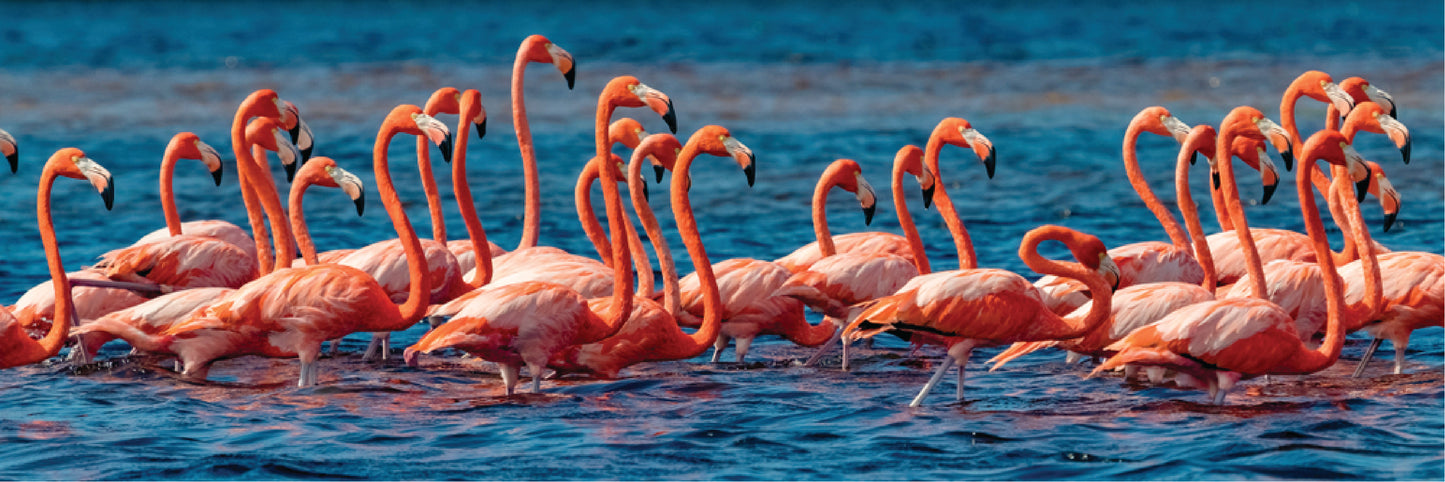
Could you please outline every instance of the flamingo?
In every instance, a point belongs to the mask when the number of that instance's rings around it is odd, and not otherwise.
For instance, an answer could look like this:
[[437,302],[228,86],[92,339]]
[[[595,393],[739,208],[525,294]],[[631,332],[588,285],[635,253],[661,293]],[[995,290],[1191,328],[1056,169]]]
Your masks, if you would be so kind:
[[[526,65],[533,62],[553,64],[563,75],[570,91],[575,83],[575,62],[570,54],[543,36],[534,34],[523,40],[515,58],[511,79],[512,115],[524,169],[525,189],[525,206],[523,232],[517,249],[536,247],[540,226],[541,195],[538,168],[524,102],[524,76]],[[669,122],[675,134],[675,120]]]
[[[430,287],[425,271],[423,250],[398,198],[388,170],[387,146],[396,134],[425,135],[441,145],[450,135],[445,125],[426,115],[415,105],[399,105],[391,111],[381,125],[373,150],[375,174],[382,201],[399,237],[405,240],[410,279],[409,293],[404,303],[393,303],[388,293],[375,279],[357,269],[338,264],[321,264],[297,268],[282,268],[248,283],[194,316],[149,339],[134,340],[121,333],[133,346],[148,346],[175,354],[182,360],[182,376],[204,380],[214,359],[246,355],[299,358],[301,366],[298,378],[298,387],[314,386],[318,380],[316,361],[323,341],[360,331],[377,332],[405,329],[423,316]],[[286,224],[275,209],[268,210],[274,227]]]
[[17,172],[19,159],[18,154],[18,143],[14,136],[0,128],[0,152],[7,160],[13,174]]
[[[555,354],[568,346],[592,343],[617,334],[632,311],[634,300],[631,282],[631,261],[623,224],[627,222],[613,170],[603,168],[601,177],[610,233],[612,237],[614,282],[610,309],[600,316],[591,310],[586,299],[567,286],[541,281],[530,281],[508,284],[493,283],[479,291],[448,323],[429,332],[417,343],[406,349],[404,356],[408,365],[417,367],[419,354],[445,348],[457,348],[501,365],[502,379],[508,395],[515,393],[521,365],[525,364],[533,378],[532,392],[540,392],[541,369]],[[650,107],[672,119],[672,108],[665,95],[646,86],[632,76],[621,76],[610,80],[599,96],[595,126],[596,154],[591,163],[608,162],[607,126],[616,107]]]
[[[806,269],[791,275],[773,295],[792,297],[828,317],[828,324],[834,328],[832,337],[820,349],[819,353],[828,348],[841,333],[841,328],[847,321],[850,306],[894,293],[910,279],[919,275],[921,267],[926,269],[926,256],[916,232],[902,214],[899,222],[909,235],[911,259],[888,253],[867,254],[859,252],[841,252],[817,261]],[[869,222],[875,207],[873,189],[862,176],[861,169],[853,160],[838,159],[824,171],[814,197],[814,221],[823,223],[820,234],[821,245],[826,245],[826,219],[820,217],[827,188],[837,186],[857,194]],[[903,176],[908,166],[913,166],[916,172],[921,172],[922,150],[912,145],[900,149],[896,156],[892,179],[895,204],[901,214],[906,212],[901,186]],[[809,362],[816,360],[817,354]]]
[[[1130,183],[1148,209],[1154,214],[1170,239],[1169,243],[1154,241],[1135,243],[1115,247],[1110,250],[1110,255],[1119,265],[1121,272],[1120,289],[1137,284],[1168,281],[1199,284],[1204,276],[1204,271],[1195,257],[1188,236],[1170,211],[1151,190],[1139,166],[1137,155],[1137,143],[1142,133],[1149,133],[1172,138],[1182,143],[1191,129],[1162,106],[1151,106],[1140,111],[1129,123],[1123,139],[1123,161]],[[1083,286],[1063,278],[1046,276],[1034,283],[1045,295],[1052,310],[1059,314],[1069,313],[1088,301],[1088,295],[1083,292]]]
[[[587,372],[614,379],[622,368],[639,362],[686,359],[699,355],[713,345],[721,326],[720,293],[698,231],[688,196],[688,170],[699,153],[732,157],[741,164],[752,164],[752,152],[740,143],[726,142],[732,137],[727,130],[716,126],[707,126],[697,131],[678,155],[683,156],[674,163],[668,161],[680,146],[671,134],[656,134],[646,137],[633,152],[628,169],[628,186],[635,210],[657,253],[664,280],[664,298],[661,304],[644,296],[637,296],[633,311],[620,331],[615,335],[594,343],[571,346],[552,356],[549,366],[560,372]],[[689,336],[681,330],[674,315],[679,309],[677,272],[665,239],[647,202],[646,184],[642,177],[640,160],[649,157],[660,159],[656,166],[675,170],[672,186],[672,202],[678,225],[696,270],[702,279],[706,309],[701,328]],[[605,312],[611,299],[591,299],[591,309],[596,312]]]
[[[1394,374],[1403,374],[1405,353],[1412,331],[1433,326],[1445,326],[1445,258],[1436,253],[1411,252],[1394,252],[1378,255],[1379,269],[1383,278],[1382,291],[1386,308],[1378,318],[1360,318],[1350,331],[1362,329],[1374,338],[1368,347],[1352,376],[1360,378],[1372,356],[1383,340],[1390,339],[1395,350]],[[1361,302],[1367,295],[1369,281],[1363,259],[1342,266],[1338,272],[1345,282],[1345,301],[1352,304]]]
[[[447,248],[453,255],[461,272],[467,274],[464,280],[468,281],[477,265],[477,255],[471,239],[448,240],[436,186],[429,161],[429,147],[424,139],[418,139],[418,155],[424,191],[426,195],[433,228],[433,240],[446,243]],[[480,93],[472,89],[462,92],[452,87],[444,87],[434,92],[424,107],[424,113],[433,116],[442,113],[459,115],[457,134],[463,138],[468,122],[473,126],[479,140],[484,139],[487,119],[485,110],[480,99]],[[465,143],[450,152],[443,148],[444,159],[449,159],[452,164],[452,179],[454,192],[469,235],[473,229],[472,223],[480,223],[476,219],[475,206],[461,199],[463,190],[470,197],[470,188],[467,182],[464,159],[458,168],[457,157],[464,157]],[[494,243],[485,241],[485,232],[480,232],[482,244],[487,245],[492,257],[503,254],[507,251]],[[467,111],[470,117],[462,116],[464,103],[469,104]]]
[[37,363],[57,354],[68,336],[74,314],[69,281],[63,267],[51,214],[51,187],[58,176],[87,180],[100,192],[107,210],[111,209],[114,199],[114,188],[110,173],[104,167],[87,157],[84,152],[76,148],[63,148],[54,153],[47,161],[42,171],[37,196],[37,221],[57,303],[55,320],[44,337],[38,340],[31,338],[16,317],[7,310],[0,309],[0,349],[0,369]]
[[[1202,224],[1189,187],[1189,167],[1197,153],[1203,153],[1206,158],[1213,159],[1215,155],[1216,130],[1210,125],[1198,125],[1191,129],[1184,139],[1176,161],[1175,182],[1178,206],[1185,221],[1185,226],[1204,274],[1201,280],[1193,284],[1174,281],[1144,283],[1122,288],[1114,292],[1111,302],[1111,311],[1105,322],[1082,337],[1065,340],[1015,343],[988,361],[993,364],[989,371],[997,370],[1012,360],[1042,348],[1057,347],[1068,351],[1067,363],[1072,363],[1085,356],[1097,357],[1113,355],[1104,349],[1139,328],[1157,321],[1165,315],[1182,307],[1215,298],[1215,274],[1209,246],[1204,240]],[[1092,307],[1087,302],[1075,310],[1075,316],[1088,311]],[[1160,373],[1151,374],[1151,378],[1163,377]]]
[[139,245],[162,240],[183,234],[190,234],[214,237],[230,243],[245,251],[251,259],[256,257],[254,240],[239,227],[229,222],[221,220],[201,220],[182,223],[175,202],[173,187],[173,178],[176,161],[180,159],[194,159],[201,160],[210,172],[217,186],[221,183],[223,169],[219,153],[212,147],[204,143],[194,133],[184,132],[175,135],[168,145],[162,160],[160,175],[160,197],[166,226],[151,232],[137,240],[133,245]]
[[[1093,236],[1059,226],[1047,225],[1028,231],[1020,244],[1019,255],[1030,268],[1040,273],[1070,276],[1083,281],[1092,293],[1092,309],[1082,316],[1060,317],[1048,309],[1039,291],[1019,274],[997,269],[962,269],[917,276],[896,293],[861,305],[862,310],[844,332],[844,343],[890,330],[923,333],[943,339],[949,352],[930,380],[909,405],[918,407],[955,361],[959,366],[956,398],[962,402],[965,365],[973,349],[984,344],[1075,338],[1093,330],[1106,319],[1111,307],[1112,286],[1119,280],[1119,269],[1110,258],[1103,243]],[[1079,263],[1062,262],[1045,259],[1037,253],[1038,244],[1050,240],[1064,242]]]
[[[1322,160],[1337,166],[1358,163],[1358,158],[1344,136],[1337,131],[1325,130],[1312,135],[1300,149],[1301,168],[1297,173],[1297,189],[1307,230],[1314,243],[1317,263],[1323,276],[1329,312],[1325,337],[1319,348],[1311,350],[1296,336],[1295,324],[1287,312],[1264,298],[1263,270],[1257,256],[1251,256],[1249,269],[1253,277],[1254,297],[1225,299],[1196,304],[1173,312],[1157,323],[1140,329],[1112,346],[1118,353],[1095,368],[1091,375],[1126,364],[1166,367],[1176,370],[1182,386],[1207,388],[1214,404],[1222,404],[1228,392],[1241,377],[1268,374],[1308,374],[1324,369],[1337,362],[1343,345],[1345,308],[1339,275],[1336,271],[1307,172]],[[1228,122],[1238,113],[1247,110],[1244,121],[1258,113],[1252,107],[1235,108],[1222,126],[1218,142],[1220,152],[1236,137],[1237,123]],[[1224,187],[1230,212],[1242,220],[1236,189],[1232,182],[1226,182]],[[1366,309],[1379,312],[1380,293],[1377,286],[1366,300]],[[1227,158],[1220,166],[1226,179],[1233,176]],[[1237,236],[1248,237],[1242,224]]]

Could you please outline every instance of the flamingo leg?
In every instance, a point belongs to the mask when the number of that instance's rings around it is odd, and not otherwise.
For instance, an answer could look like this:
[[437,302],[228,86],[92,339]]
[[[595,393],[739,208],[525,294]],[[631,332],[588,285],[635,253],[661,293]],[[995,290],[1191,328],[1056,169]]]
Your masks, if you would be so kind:
[[528,363],[528,371],[532,378],[532,393],[541,393],[542,368],[539,364]]
[[1127,381],[1134,379],[1136,377],[1140,367],[1130,364],[1124,366],[1124,380]]
[[[842,330],[840,327],[832,336],[831,338],[820,345],[813,355],[802,365],[805,367],[809,367],[813,365],[822,358],[823,355],[831,348],[833,344],[841,339]],[[846,356],[845,359],[845,369],[846,371]],[[846,349],[846,344],[844,348]]]
[[735,352],[736,350],[736,359],[737,363],[742,364],[753,340],[750,336],[746,338],[738,338],[736,341]]
[[909,405],[911,407],[916,407],[920,406],[922,401],[926,396],[938,383],[949,368],[953,365],[954,361],[953,357],[945,356],[940,365],[928,382],[924,386],[918,395],[912,401]]
[[1067,351],[1066,354],[1065,364],[1070,365],[1074,364],[1083,359],[1082,354],[1072,351]]
[[518,382],[520,367],[516,365],[506,364],[500,364],[501,375],[505,386],[507,396],[510,396],[514,394],[514,389]]
[[1367,364],[1384,339],[1382,338],[1375,338],[1366,349],[1362,358],[1357,367],[1352,375],[1353,378],[1359,378],[1365,370]]
[[390,332],[386,332],[381,335],[380,346],[380,359],[384,361],[389,359],[390,347],[389,341],[390,339]]
[[1395,366],[1394,373],[1398,375],[1403,373],[1405,362],[1405,355],[1408,344],[1408,340],[1392,340],[1395,350]]
[[1144,368],[1147,377],[1150,383],[1153,384],[1158,385],[1163,383],[1166,373],[1166,369],[1163,367],[1153,366],[1149,366]]
[[[841,356],[842,358],[841,369],[846,372],[849,368],[849,345],[852,343],[844,342],[841,345]],[[868,338],[869,343],[874,339]],[[841,333],[841,328],[838,332]]]
[[719,334],[714,344],[714,351],[710,363],[716,364],[720,362],[721,353],[727,346],[731,338],[723,334]]
[[300,370],[298,380],[298,388],[309,387],[317,384],[317,370],[316,363],[320,350],[320,343],[317,343],[314,349],[308,349],[298,350],[298,357],[300,361]]
[[958,375],[956,389],[956,401],[961,403],[964,399],[964,385],[966,365],[975,344],[971,341],[965,341],[950,347],[948,355],[956,360],[958,367]]
[[[366,361],[371,361],[377,359],[377,355],[382,353],[378,351],[383,349],[383,335],[379,333],[372,333],[372,338],[366,350],[363,355],[362,359]],[[384,354],[382,358],[384,360]]]

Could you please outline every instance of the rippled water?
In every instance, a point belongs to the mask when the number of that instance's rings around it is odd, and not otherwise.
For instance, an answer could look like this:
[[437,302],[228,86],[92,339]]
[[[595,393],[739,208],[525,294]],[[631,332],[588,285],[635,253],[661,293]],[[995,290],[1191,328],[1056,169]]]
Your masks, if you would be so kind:
[[[1393,249],[1445,253],[1445,154],[1441,6],[1437,3],[1319,5],[1301,2],[1113,6],[1106,17],[1085,3],[1005,4],[913,3],[883,6],[719,2],[712,5],[463,5],[458,12],[390,4],[2,4],[0,126],[20,138],[24,158],[19,175],[0,175],[1,301],[47,279],[32,213],[34,188],[43,156],[65,145],[79,146],[117,175],[117,208],[105,214],[87,186],[63,182],[56,190],[57,229],[71,269],[162,224],[154,189],[156,163],[171,133],[190,129],[225,153],[229,115],[246,92],[268,86],[300,106],[318,139],[317,154],[331,156],[370,183],[369,150],[379,118],[395,103],[421,103],[439,85],[480,89],[491,114],[489,138],[471,143],[471,179],[490,238],[507,247],[518,240],[522,192],[506,88],[516,43],[529,33],[545,33],[578,58],[577,89],[568,93],[557,72],[535,65],[528,76],[528,105],[545,183],[543,242],[583,253],[592,251],[575,226],[569,188],[591,146],[592,95],[613,75],[631,74],[673,96],[683,133],[712,122],[727,126],[758,154],[758,183],[753,189],[725,162],[699,164],[692,196],[713,259],[779,257],[812,238],[807,205],[817,174],[834,157],[858,159],[884,200],[892,154],[904,143],[922,143],[942,116],[967,117],[998,146],[998,176],[987,181],[969,152],[944,151],[945,176],[985,266],[1028,272],[1015,255],[1019,236],[1038,224],[1057,223],[1087,231],[1114,245],[1165,237],[1123,179],[1117,155],[1124,125],[1142,106],[1163,104],[1188,123],[1215,122],[1235,105],[1250,104],[1276,117],[1279,94],[1295,75],[1309,69],[1366,77],[1394,95],[1415,141],[1408,167],[1383,136],[1362,136],[1356,147],[1384,166],[1404,200],[1399,226],[1382,234],[1377,207],[1366,208],[1374,237]],[[966,403],[951,404],[952,376],[917,410],[905,406],[941,354],[881,338],[850,372],[796,367],[811,351],[776,340],[758,340],[747,365],[708,365],[705,358],[632,367],[618,380],[569,379],[544,382],[544,393],[504,397],[495,367],[473,359],[431,356],[420,369],[359,361],[362,337],[346,340],[346,355],[321,361],[320,386],[297,390],[295,361],[250,358],[219,362],[205,385],[176,380],[161,359],[128,356],[122,343],[105,346],[100,363],[78,367],[61,361],[0,372],[0,479],[278,479],[282,478],[479,479],[1441,479],[1445,474],[1442,331],[1433,327],[1412,338],[1407,375],[1388,375],[1388,361],[1374,362],[1364,380],[1347,379],[1367,340],[1348,339],[1340,365],[1313,376],[1245,381],[1222,408],[1206,404],[1202,393],[1124,384],[1116,378],[1085,379],[1057,353],[1032,354],[990,374],[980,362],[998,349],[980,349],[968,371]],[[358,218],[338,195],[323,192],[307,203],[312,232],[323,249],[359,245],[393,236],[380,208]],[[183,218],[241,220],[233,175],[218,189],[193,165],[181,165],[176,184]],[[868,228],[844,195],[829,205],[833,231],[896,230],[896,216],[885,206]],[[1303,229],[1288,186],[1269,205],[1248,208],[1253,225]],[[957,265],[945,229],[935,213],[914,210],[937,270]],[[1139,145],[1152,185],[1168,193],[1172,140],[1145,137]],[[419,230],[428,229],[413,168],[394,172]],[[1306,131],[1322,126],[1323,105],[1307,101],[1299,107]],[[654,132],[665,127],[652,113],[630,111]],[[424,332],[416,327],[395,337],[405,347]],[[449,205],[451,232],[463,232]]]

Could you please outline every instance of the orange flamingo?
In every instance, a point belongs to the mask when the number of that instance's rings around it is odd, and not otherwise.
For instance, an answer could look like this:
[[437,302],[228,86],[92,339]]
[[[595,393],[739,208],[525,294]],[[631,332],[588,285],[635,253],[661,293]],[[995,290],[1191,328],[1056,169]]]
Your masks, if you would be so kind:
[[[1030,268],[1040,273],[1070,276],[1083,281],[1092,292],[1092,309],[1082,316],[1059,317],[1046,307],[1038,290],[1019,274],[997,269],[962,269],[917,276],[895,294],[862,305],[863,310],[844,332],[844,343],[892,330],[927,334],[944,340],[948,354],[930,380],[909,405],[918,406],[954,363],[959,363],[957,399],[963,400],[964,368],[974,347],[987,344],[1072,338],[1084,335],[1104,322],[1111,308],[1112,286],[1118,282],[1119,271],[1107,253],[1106,247],[1096,237],[1058,226],[1046,225],[1029,231],[1020,244],[1019,255]],[[1045,259],[1037,253],[1038,244],[1050,240],[1064,242],[1079,263],[1062,262]]]
[[541,202],[539,173],[523,96],[524,73],[527,64],[532,62],[553,64],[563,75],[570,91],[575,84],[575,63],[571,55],[542,35],[532,35],[523,40],[514,62],[511,81],[512,115],[523,163],[525,183],[525,206],[523,232],[517,249],[536,247],[540,226],[540,216]]
[[220,186],[223,170],[220,155],[214,148],[201,141],[194,133],[183,132],[175,135],[168,145],[162,160],[160,175],[160,194],[163,213],[166,226],[146,234],[132,245],[138,245],[162,240],[183,234],[190,234],[214,237],[230,243],[245,251],[250,258],[255,258],[255,241],[239,227],[232,223],[221,220],[201,220],[182,223],[175,202],[173,183],[175,164],[178,159],[194,159],[201,160],[210,172],[216,184]]
[[[1165,107],[1153,106],[1142,110],[1131,120],[1124,135],[1122,156],[1127,175],[1132,186],[1146,206],[1156,217],[1170,239],[1169,243],[1154,241],[1134,243],[1112,248],[1109,253],[1121,270],[1120,289],[1137,284],[1170,281],[1197,284],[1202,281],[1205,273],[1194,255],[1188,236],[1170,211],[1151,190],[1138,162],[1137,147],[1139,137],[1145,132],[1172,138],[1182,143],[1191,129],[1176,118]],[[1069,313],[1089,301],[1082,285],[1057,277],[1043,277],[1034,284],[1046,295],[1046,300],[1055,313]]]
[[[275,91],[262,89],[253,92],[242,101],[234,117],[231,132],[232,147],[237,163],[242,195],[253,237],[258,264],[258,274],[263,275],[285,266],[280,263],[281,259],[291,259],[295,257],[290,230],[283,216],[278,214],[284,211],[274,187],[268,170],[253,169],[252,164],[256,163],[247,138],[251,120],[256,117],[267,118],[282,126],[291,123],[298,123],[293,105],[279,98]],[[266,220],[263,216],[274,220],[272,231],[276,253],[271,252],[272,240],[267,238]],[[264,130],[265,125],[261,124],[254,129]]]
[[[417,366],[419,354],[443,348],[457,348],[502,365],[502,377],[508,395],[513,393],[518,382],[521,365],[525,364],[533,378],[533,392],[540,392],[541,369],[555,354],[568,346],[592,343],[617,334],[631,313],[634,302],[631,281],[631,260],[623,225],[627,221],[612,169],[601,169],[602,187],[613,245],[614,277],[611,309],[601,316],[591,310],[587,301],[574,290],[555,283],[532,281],[504,285],[492,284],[483,289],[462,308],[450,322],[429,332],[417,343],[407,348],[404,355],[408,365]],[[671,118],[672,110],[666,96],[646,86],[630,75],[611,79],[599,97],[595,125],[596,155],[590,162],[597,163],[608,162],[607,128],[616,107],[650,107]]]
[[59,176],[87,180],[100,192],[107,210],[113,206],[114,192],[111,176],[105,168],[87,157],[83,151],[75,148],[65,148],[59,150],[50,157],[42,170],[37,197],[37,222],[50,273],[57,306],[55,320],[43,338],[36,340],[27,334],[19,320],[6,310],[0,310],[0,351],[0,369],[36,363],[56,355],[67,338],[74,315],[69,281],[63,267],[51,215],[51,190],[54,180]]
[[[447,248],[453,255],[466,281],[470,281],[477,264],[475,247],[471,239],[448,240],[436,185],[429,160],[429,147],[424,139],[418,139],[418,155],[424,191],[426,195],[433,228],[433,240],[446,243]],[[451,87],[444,87],[434,92],[424,107],[424,113],[434,117],[441,113],[459,115],[457,135],[463,138],[468,123],[473,127],[479,140],[485,138],[487,117],[478,92],[473,89],[463,92]],[[453,188],[464,223],[468,228],[469,236],[475,226],[479,229],[480,221],[476,219],[475,206],[462,200],[463,190],[469,198],[470,192],[465,169],[465,143],[459,142],[450,153],[443,147],[444,158],[452,162],[452,176]],[[507,251],[494,243],[486,241],[485,232],[481,230],[479,241],[488,247],[493,258]],[[463,115],[463,103],[468,104],[467,113],[470,117]],[[458,157],[463,157],[458,168]]]
[[[338,263],[279,269],[234,291],[195,316],[164,331],[153,340],[126,340],[134,346],[149,346],[176,354],[182,360],[184,377],[204,379],[215,359],[245,355],[300,358],[299,387],[313,386],[318,380],[316,361],[323,341],[360,331],[377,332],[399,330],[412,325],[424,315],[429,290],[421,244],[405,214],[388,171],[387,146],[396,134],[425,135],[440,144],[450,135],[445,125],[426,115],[415,105],[402,105],[393,109],[382,124],[373,149],[375,174],[382,201],[399,237],[403,239],[409,263],[410,290],[404,303],[394,304],[384,288],[364,272]],[[278,209],[267,209],[273,227],[284,225]]]
[[18,153],[18,143],[14,136],[0,128],[0,154],[3,154],[10,166],[13,175],[18,169],[19,158]]
[[[1383,277],[1382,292],[1386,309],[1377,318],[1360,318],[1348,331],[1362,329],[1374,337],[1352,376],[1359,377],[1383,340],[1390,339],[1395,350],[1394,374],[1403,374],[1405,353],[1412,331],[1423,328],[1445,326],[1445,283],[1445,257],[1430,252],[1388,252],[1378,256],[1379,269]],[[1360,303],[1367,296],[1370,279],[1363,259],[1341,266],[1339,274],[1345,280],[1345,303]]]
[[[1126,364],[1156,366],[1174,369],[1183,386],[1207,388],[1214,404],[1222,404],[1228,392],[1241,377],[1268,374],[1308,374],[1327,368],[1338,360],[1344,340],[1344,303],[1341,286],[1308,177],[1317,162],[1322,160],[1335,165],[1358,162],[1344,135],[1328,130],[1317,133],[1304,143],[1299,152],[1302,165],[1297,174],[1297,189],[1307,230],[1315,246],[1317,263],[1324,276],[1329,313],[1325,338],[1319,348],[1311,350],[1296,336],[1294,322],[1284,310],[1263,298],[1262,268],[1257,257],[1250,257],[1250,273],[1254,277],[1255,297],[1226,299],[1196,304],[1176,311],[1155,324],[1139,329],[1111,347],[1119,352],[1097,367],[1091,375]],[[1239,131],[1238,120],[1247,121],[1258,112],[1243,106],[1234,110],[1222,125],[1218,145],[1222,153]],[[1224,182],[1225,199],[1232,214],[1242,219],[1236,189],[1232,182]],[[1380,299],[1376,288],[1373,299],[1367,298],[1368,309],[1378,310]],[[1225,178],[1232,178],[1231,161],[1219,163]],[[1234,115],[1244,110],[1253,111],[1239,118]],[[1247,237],[1241,225],[1237,236]]]
[[[621,368],[645,361],[660,361],[692,358],[704,352],[713,345],[721,325],[720,298],[715,277],[710,275],[712,268],[701,241],[688,197],[688,170],[699,153],[732,157],[741,164],[752,164],[752,152],[740,143],[726,141],[732,138],[727,130],[717,126],[707,126],[697,131],[684,148],[670,134],[657,134],[646,137],[633,152],[628,171],[628,186],[635,210],[657,253],[664,277],[664,299],[661,304],[643,296],[636,297],[634,309],[619,333],[595,343],[571,346],[554,355],[548,365],[560,373],[587,372],[609,378],[616,377]],[[646,181],[642,179],[640,160],[649,157],[658,159],[656,166],[676,170],[672,187],[674,212],[695,268],[702,276],[708,308],[700,329],[689,335],[680,329],[673,314],[679,309],[677,274],[665,239],[647,201]],[[606,312],[611,298],[590,300],[593,312]],[[676,155],[682,156],[673,163],[669,159]]]
[[[1166,314],[1185,306],[1215,298],[1215,277],[1211,253],[1204,239],[1202,225],[1189,188],[1189,167],[1197,153],[1203,153],[1206,158],[1213,159],[1215,155],[1216,130],[1210,125],[1199,125],[1190,130],[1183,141],[1176,161],[1175,182],[1178,206],[1185,221],[1185,226],[1204,274],[1203,279],[1193,284],[1181,282],[1159,282],[1138,284],[1120,289],[1113,294],[1111,312],[1105,322],[1082,337],[1065,340],[1016,343],[989,360],[991,372],[1021,356],[1046,347],[1058,347],[1068,351],[1067,363],[1072,363],[1086,356],[1097,357],[1114,355],[1105,348],[1139,328],[1157,321]],[[1091,309],[1087,302],[1075,310],[1076,315]],[[1162,370],[1150,377],[1162,377]],[[1132,377],[1132,370],[1125,377]]]

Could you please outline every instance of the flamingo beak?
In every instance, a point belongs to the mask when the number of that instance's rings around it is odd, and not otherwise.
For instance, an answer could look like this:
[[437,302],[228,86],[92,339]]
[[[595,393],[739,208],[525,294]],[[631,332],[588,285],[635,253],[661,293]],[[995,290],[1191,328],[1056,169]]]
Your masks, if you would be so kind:
[[349,172],[339,167],[335,167],[327,166],[327,172],[333,180],[353,201],[356,207],[358,216],[363,215],[365,202],[364,197],[364,189],[360,178]]
[[982,134],[975,129],[971,128],[965,128],[961,130],[961,134],[971,148],[979,157],[981,162],[985,165],[987,175],[990,179],[994,177],[996,152],[993,143]]
[[358,216],[363,215],[365,203],[364,192],[362,192],[353,200],[357,211]]
[[995,148],[990,144],[988,148],[988,153],[986,157],[983,161],[986,168],[987,176],[991,179],[994,177],[996,153]]
[[453,153],[453,137],[449,132],[438,146],[441,151],[444,162],[451,164]]
[[1364,179],[1356,182],[1355,185],[1356,186],[1357,202],[1362,202],[1367,195],[1370,182],[1369,176]]
[[750,163],[744,168],[744,172],[746,176],[748,185],[750,187],[754,186],[755,176],[755,163],[751,162],[753,158],[750,152],[748,154]]
[[1268,204],[1278,187],[1278,182],[1273,184],[1263,186],[1264,192],[1261,202],[1261,204]]
[[13,149],[10,153],[5,156],[8,162],[12,172],[12,174],[18,172],[18,149]]
[[653,166],[655,174],[655,178],[657,183],[661,183],[663,181],[664,173],[666,172],[666,168],[663,166],[658,164],[654,164]]
[[4,154],[9,164],[13,175],[18,171],[18,144],[14,137],[2,129],[0,129],[0,153]]
[[114,202],[114,183],[113,178],[109,171],[93,160],[87,157],[78,157],[73,160],[76,166],[90,183],[97,189],[103,200],[107,211],[112,209]]
[[663,119],[668,126],[671,133],[676,134],[677,130],[677,122],[675,109],[671,100],[667,98],[666,103],[666,111],[662,115]]
[[865,225],[871,225],[871,222],[875,214],[877,205],[876,204],[872,204],[862,208],[865,215]]
[[211,172],[214,181],[216,186],[220,186],[222,182],[223,173],[223,169],[218,169]]
[[1212,188],[1216,190],[1220,189],[1221,187],[1220,172],[1213,170],[1211,170]]
[[1293,167],[1294,161],[1292,150],[1292,145],[1288,132],[1268,118],[1261,118],[1256,121],[1256,127],[1280,153],[1287,171],[1291,171]]
[[753,186],[755,179],[755,156],[751,150],[739,141],[729,135],[727,138],[723,140],[723,144],[728,154],[742,167],[747,179],[749,188]]
[[308,125],[299,116],[297,119],[297,125],[294,130],[299,132],[292,134],[293,140],[299,149],[301,157],[301,163],[303,164],[311,158],[314,147],[314,138]]
[[650,202],[650,193],[648,185],[644,182],[640,183],[644,198],[645,201]]
[[1391,212],[1385,214],[1384,220],[1383,231],[1388,232],[1391,228],[1395,222],[1397,218],[1398,212]]
[[565,79],[567,83],[569,90],[572,90],[575,84],[575,62],[570,69],[563,73]]
[[485,118],[480,122],[474,123],[474,125],[478,140],[484,139],[487,129],[487,122]]
[[930,208],[933,202],[933,197],[935,190],[935,186],[931,185],[922,189],[923,201],[924,206],[926,210]]

